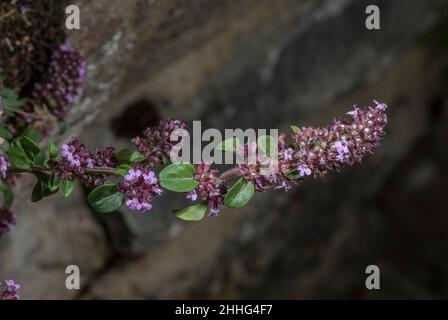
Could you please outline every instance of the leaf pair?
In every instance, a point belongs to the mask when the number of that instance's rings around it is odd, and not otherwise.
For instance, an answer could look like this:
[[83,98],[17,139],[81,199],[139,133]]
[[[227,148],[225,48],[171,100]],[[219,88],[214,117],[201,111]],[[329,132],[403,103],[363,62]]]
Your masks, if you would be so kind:
[[[249,202],[252,197],[254,193],[254,186],[252,182],[245,181],[243,178],[240,178],[231,188],[226,195],[224,201],[226,206],[233,208],[239,208],[243,206]],[[206,201],[204,202],[186,207],[182,209],[174,211],[175,216],[180,219],[187,221],[198,221],[203,219],[208,209],[208,205]]]
[[19,169],[26,170],[31,169],[34,163],[36,157],[39,153],[40,149],[33,140],[25,136],[21,136],[13,140],[10,145],[8,150],[8,154],[12,167]]

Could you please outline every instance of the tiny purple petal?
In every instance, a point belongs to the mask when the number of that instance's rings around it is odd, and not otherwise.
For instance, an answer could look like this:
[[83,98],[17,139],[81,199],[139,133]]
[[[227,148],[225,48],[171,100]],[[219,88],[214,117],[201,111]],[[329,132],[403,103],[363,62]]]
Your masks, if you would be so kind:
[[143,177],[146,183],[150,185],[153,185],[157,184],[158,181],[156,176],[154,172],[152,171],[148,172],[150,173],[143,174]]
[[293,156],[293,149],[291,148],[287,148],[289,149],[285,150],[284,155],[284,159],[287,160],[291,160],[293,159],[292,154]]
[[192,200],[192,201],[196,201],[197,199],[197,194],[195,190],[194,189],[192,190],[191,191],[187,193],[186,198]]
[[387,104],[383,103],[379,103],[378,101],[374,100],[373,101],[376,105],[376,109],[380,110],[381,111],[385,111],[387,108],[388,107]]
[[299,175],[303,177],[303,176],[307,175],[311,175],[311,169],[307,166],[308,165],[303,164],[299,165],[297,169],[299,170]]
[[357,116],[359,112],[359,108],[355,106],[354,105],[354,110],[352,111],[347,112],[346,114],[352,116],[352,117],[356,117]]

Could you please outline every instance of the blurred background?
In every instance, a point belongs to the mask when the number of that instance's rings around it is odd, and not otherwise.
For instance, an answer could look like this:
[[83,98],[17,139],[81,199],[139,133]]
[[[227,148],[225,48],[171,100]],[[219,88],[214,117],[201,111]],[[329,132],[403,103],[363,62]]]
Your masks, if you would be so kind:
[[[239,210],[224,209],[221,215],[194,224],[176,220],[170,210],[185,205],[183,196],[165,195],[156,201],[151,212],[146,214],[124,211],[111,214],[96,214],[86,205],[85,190],[78,184],[74,196],[64,201],[57,195],[34,204],[29,201],[33,180],[21,179],[16,187],[19,196],[13,209],[18,215],[17,226],[0,243],[0,279],[13,278],[21,284],[23,299],[94,299],[273,298],[280,299],[342,298],[367,299],[390,298],[448,298],[448,212],[446,203],[448,152],[448,1],[363,0],[105,0],[64,2],[59,0],[14,1],[1,0],[0,10],[10,5],[28,5],[27,21],[11,21],[0,15],[0,65],[8,68],[19,89],[47,68],[49,51],[65,38],[79,50],[88,62],[88,77],[81,99],[73,106],[67,119],[69,131],[62,137],[54,137],[58,141],[65,141],[76,134],[89,147],[113,145],[118,148],[128,146],[130,138],[162,119],[202,120],[203,127],[228,128],[277,128],[287,131],[290,124],[321,126],[342,115],[356,104],[367,106],[374,99],[388,103],[389,124],[382,146],[361,164],[318,180],[310,179],[292,191],[257,194],[249,205]],[[71,264],[79,266],[81,273],[81,291],[70,291],[65,288],[65,267]],[[65,30],[65,10],[67,4],[77,4],[81,11],[81,30]],[[381,272],[381,290],[365,289],[365,267],[378,264]],[[370,3],[380,7],[381,30],[367,30],[365,9]],[[25,36],[32,44],[22,51],[12,52],[5,44],[6,37],[20,47]]]

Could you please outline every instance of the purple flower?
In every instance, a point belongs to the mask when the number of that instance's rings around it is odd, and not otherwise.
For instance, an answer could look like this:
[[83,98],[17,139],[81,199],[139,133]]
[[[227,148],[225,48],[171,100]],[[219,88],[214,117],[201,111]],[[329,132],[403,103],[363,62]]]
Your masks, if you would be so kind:
[[11,279],[5,281],[6,286],[7,286],[5,290],[2,292],[0,292],[0,300],[19,300],[20,298],[18,291],[21,287],[18,283]]
[[311,175],[312,171],[311,170],[307,165],[303,164],[300,164],[302,165],[299,165],[297,169],[299,170],[299,175],[303,177],[303,176],[310,175]]
[[86,165],[87,168],[93,168],[94,166],[94,160],[90,158],[89,157],[86,161],[87,164]]
[[130,199],[126,200],[126,206],[130,209],[135,211],[139,211],[143,212],[151,209],[152,207],[152,205],[150,203],[146,202],[140,202],[138,199],[134,198],[135,199]]
[[158,181],[154,172],[145,167],[130,169],[127,174],[119,185],[119,190],[126,196],[126,206],[131,210],[144,212],[150,210],[152,207],[151,202],[154,197],[158,196],[162,193],[162,189],[158,186]]
[[[63,144],[60,149],[61,160],[54,166],[55,170],[62,180],[78,178],[87,186],[94,186],[98,182],[98,178],[104,180],[104,176],[100,174],[94,175],[86,174],[86,169],[90,169],[96,166],[96,162],[100,160],[98,156],[93,154],[82,144],[74,137],[68,144]],[[100,162],[100,164],[104,164],[104,162]]]
[[112,168],[116,167],[117,163],[117,160],[114,148],[110,146],[103,149],[97,149],[96,154],[95,152],[94,158],[95,166],[100,167],[107,167]]
[[0,237],[6,234],[10,231],[10,227],[11,225],[15,225],[16,221],[16,219],[15,214],[14,214],[6,208],[2,207],[1,209],[0,207]]
[[196,201],[197,199],[197,194],[195,190],[191,190],[191,191],[187,193],[186,198],[191,200],[192,201]]
[[387,115],[384,113],[388,105],[374,101],[377,107],[370,107],[362,109],[355,108],[349,119],[337,120],[332,124],[326,128],[318,128],[308,127],[293,135],[295,154],[297,161],[297,165],[306,165],[316,177],[322,177],[330,170],[338,170],[342,164],[352,165],[357,162],[360,162],[365,155],[372,152],[377,147],[385,132],[384,130],[387,123]]
[[49,69],[47,74],[41,82],[35,84],[32,102],[32,108],[39,108],[46,107],[53,115],[59,119],[63,119],[67,112],[70,105],[79,93],[84,82],[86,73],[86,66],[84,61],[78,52],[73,47],[70,43],[63,43],[53,53],[51,60]]
[[387,104],[383,103],[379,103],[378,101],[374,100],[373,101],[376,105],[376,109],[380,110],[381,111],[385,111],[387,108],[388,107]]
[[336,141],[334,145],[338,154],[336,157],[336,160],[342,162],[349,158],[349,153],[350,153],[347,141],[343,138],[339,141]]
[[148,172],[150,173],[144,174],[143,173],[143,177],[144,179],[146,184],[151,185],[156,185],[158,181],[158,180],[154,172],[152,171]]
[[[219,214],[219,210],[224,204],[224,196],[227,190],[220,179],[217,176],[218,170],[211,168],[211,164],[207,163],[201,163],[196,165],[196,172],[194,178],[199,184],[194,191],[196,193],[197,192],[202,199],[207,201],[210,209],[209,216],[215,216]],[[196,200],[198,196],[194,197],[193,194],[191,200]],[[189,197],[187,194],[187,198]]]
[[75,150],[73,146],[70,146],[66,144],[64,144],[61,146],[61,150],[60,152],[62,157],[66,157],[67,159],[71,159],[73,157],[73,153]]
[[346,114],[352,116],[354,118],[358,115],[359,111],[359,109],[355,104],[354,109],[355,110],[347,112]]
[[287,182],[288,181],[282,181],[280,184],[274,187],[274,190],[282,190],[282,189],[286,191],[290,190],[292,188],[292,184]]
[[284,155],[284,159],[287,160],[293,160],[292,154],[293,156],[293,149],[291,148],[289,148],[285,150]]
[[151,166],[159,165],[164,163],[165,159],[169,159],[172,146],[178,143],[178,141],[170,141],[170,137],[172,132],[177,129],[187,129],[187,123],[183,121],[171,119],[161,122],[159,126],[145,129],[144,133],[144,137],[137,137],[131,140],[138,151],[145,156],[147,164]]
[[6,285],[11,288],[15,290],[20,289],[21,287],[20,285],[14,282],[14,280],[10,279],[9,280],[5,280]]
[[220,214],[220,211],[218,207],[212,207],[211,209],[210,207],[209,216],[216,216]]
[[3,181],[4,180],[6,179],[8,170],[10,166],[10,164],[9,160],[6,155],[0,154],[0,177]]
[[142,171],[137,169],[138,170],[130,169],[127,174],[127,175],[124,176],[124,179],[129,182],[133,182],[138,180],[138,178],[142,175]]

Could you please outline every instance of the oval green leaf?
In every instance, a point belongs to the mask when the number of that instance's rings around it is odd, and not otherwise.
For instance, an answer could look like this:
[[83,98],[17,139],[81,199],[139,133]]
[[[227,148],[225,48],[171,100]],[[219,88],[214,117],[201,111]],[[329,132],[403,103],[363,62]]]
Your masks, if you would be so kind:
[[22,140],[19,138],[15,138],[11,143],[8,150],[8,154],[12,167],[19,169],[26,170],[31,168],[33,163],[33,162],[29,157],[27,153],[22,145]]
[[173,212],[177,218],[187,221],[198,221],[202,220],[206,213],[208,209],[207,201],[199,204],[189,206],[179,210],[176,210]]
[[224,200],[225,205],[231,208],[239,208],[243,206],[249,202],[253,195],[255,191],[254,184],[250,181],[246,181],[241,177],[231,188],[227,193]]
[[135,151],[128,149],[123,149],[117,153],[117,158],[118,164],[124,164],[135,163],[140,162],[145,160],[145,158],[140,152],[133,150]]
[[168,190],[176,192],[187,192],[192,190],[198,185],[197,181],[193,179],[195,172],[195,168],[192,164],[182,163],[176,163],[166,166],[159,174],[159,179],[160,185]]
[[119,192],[116,184],[106,184],[95,188],[88,196],[88,201],[92,208],[101,213],[106,213],[115,211],[122,207],[125,201],[125,197],[123,193]]
[[60,187],[60,191],[63,198],[68,198],[72,192],[74,188],[73,181],[68,179],[61,181]]

